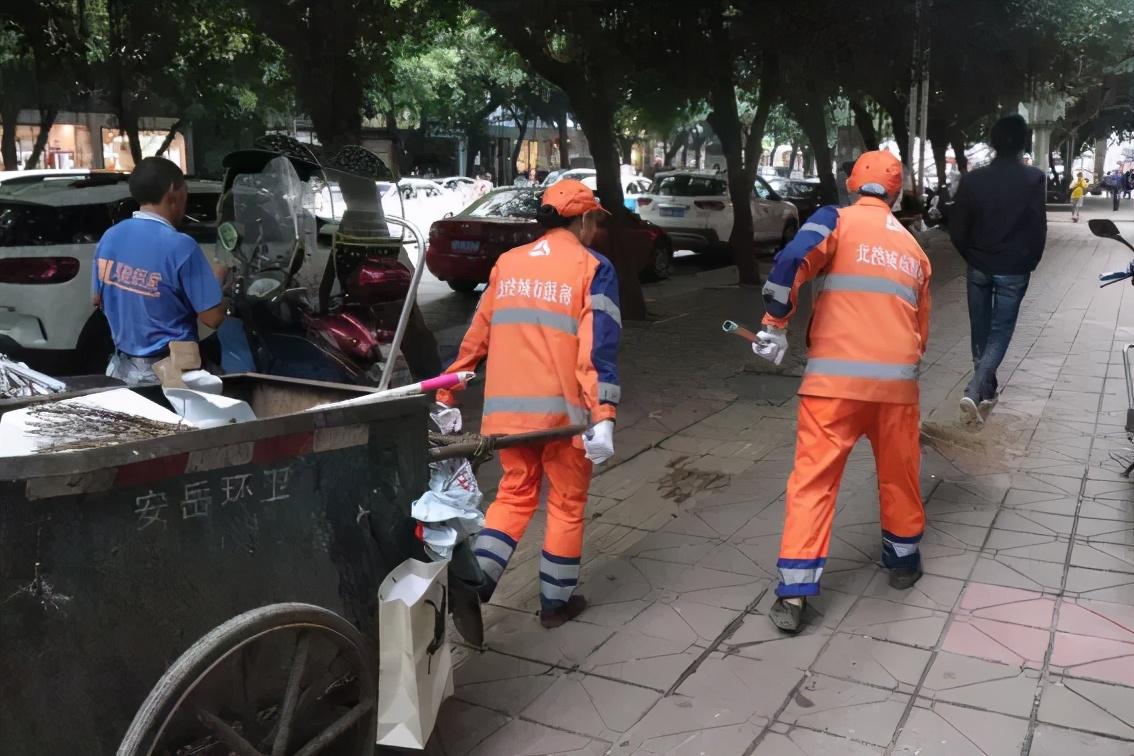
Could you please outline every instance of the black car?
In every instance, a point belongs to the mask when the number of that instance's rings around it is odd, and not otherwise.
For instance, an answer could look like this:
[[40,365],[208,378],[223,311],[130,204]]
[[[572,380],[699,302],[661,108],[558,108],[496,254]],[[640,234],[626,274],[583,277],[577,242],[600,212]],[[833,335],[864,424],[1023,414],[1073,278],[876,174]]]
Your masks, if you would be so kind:
[[820,184],[818,179],[790,179],[779,177],[767,178],[768,184],[783,198],[791,202],[798,209],[800,225],[805,223],[808,217],[812,214],[823,204],[820,195]]

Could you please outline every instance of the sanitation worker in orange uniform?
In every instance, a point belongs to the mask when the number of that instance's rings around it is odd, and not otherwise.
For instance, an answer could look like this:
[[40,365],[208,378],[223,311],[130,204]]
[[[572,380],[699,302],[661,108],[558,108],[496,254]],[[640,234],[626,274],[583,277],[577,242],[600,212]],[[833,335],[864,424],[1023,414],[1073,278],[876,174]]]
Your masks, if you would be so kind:
[[796,452],[787,490],[785,526],[778,563],[780,582],[770,617],[779,629],[793,633],[801,630],[806,598],[817,594],[828,551],[839,486],[849,453],[862,436],[869,438],[876,460],[881,510],[882,565],[890,570],[889,585],[904,590],[921,577],[919,546],[925,518],[919,487],[920,469],[918,368],[928,339],[930,263],[917,242],[890,212],[890,204],[902,188],[902,168],[896,157],[882,150],[861,154],[846,184],[850,192],[860,197],[850,208],[822,207],[804,224],[795,238],[778,254],[763,292],[766,315],[753,350],[779,365],[787,348],[786,327],[795,310],[799,288],[805,281],[814,280],[815,302],[807,337],[808,358],[801,387]]
[[[610,261],[585,246],[593,237],[597,213],[603,212],[592,191],[578,181],[565,179],[554,184],[543,193],[536,220],[548,231],[535,242],[512,249],[499,258],[450,372],[472,370],[487,357],[486,390],[481,431],[485,435],[522,433],[575,425],[591,426],[584,435],[505,449],[498,452],[504,474],[474,549],[485,578],[479,593],[488,602],[536,509],[543,479],[548,480],[547,526],[540,562],[541,623],[554,628],[579,615],[587,606],[584,597],[574,593],[579,577],[586,505],[593,466],[613,457],[613,427],[621,392],[617,372],[617,355],[621,332],[617,276]],[[438,392],[437,401],[451,407],[455,398],[448,392]]]

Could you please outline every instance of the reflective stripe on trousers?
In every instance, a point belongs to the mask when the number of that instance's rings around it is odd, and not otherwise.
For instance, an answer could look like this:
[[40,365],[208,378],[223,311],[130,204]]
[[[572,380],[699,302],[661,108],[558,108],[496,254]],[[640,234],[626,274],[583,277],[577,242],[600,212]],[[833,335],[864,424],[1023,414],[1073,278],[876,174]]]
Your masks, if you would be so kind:
[[551,554],[546,551],[541,551],[540,570],[540,585],[541,607],[545,609],[555,609],[566,603],[573,593],[578,583],[580,572],[580,557],[562,557]]
[[916,381],[919,373],[919,364],[900,364],[814,357],[809,358],[805,370],[805,375],[817,375],[884,380],[899,380]]
[[889,279],[877,276],[838,274],[828,274],[815,278],[815,293],[820,293],[834,291],[876,293],[893,295],[899,297],[916,308],[918,302],[918,292],[914,288]]
[[921,534],[909,537],[897,536],[883,530],[882,535],[883,544],[882,549],[882,561],[884,566],[888,568],[916,567],[920,566],[919,543],[921,539]]
[[585,424],[589,419],[589,415],[584,408],[570,403],[562,396],[495,396],[485,398],[483,414],[487,416],[496,413],[544,414],[548,415],[565,414],[573,424]]
[[776,591],[778,596],[786,597],[810,596],[819,594],[819,584],[826,558],[822,557],[814,559],[789,559],[781,558],[777,560],[777,566],[780,576],[780,585]]
[[486,528],[481,530],[476,540],[474,552],[481,568],[494,587],[499,581],[516,547],[516,541],[506,534],[496,530]]

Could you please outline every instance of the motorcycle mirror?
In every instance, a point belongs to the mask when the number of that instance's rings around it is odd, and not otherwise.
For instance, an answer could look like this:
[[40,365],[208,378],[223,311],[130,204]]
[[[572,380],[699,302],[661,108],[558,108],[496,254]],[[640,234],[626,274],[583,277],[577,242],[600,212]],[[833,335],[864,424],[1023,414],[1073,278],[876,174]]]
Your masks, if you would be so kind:
[[240,243],[240,235],[233,223],[229,222],[224,222],[218,226],[217,233],[218,241],[222,249],[229,253],[233,253]]
[[1112,220],[1106,219],[1089,219],[1088,226],[1090,230],[1095,236],[1114,239],[1122,239],[1121,235],[1116,225]]

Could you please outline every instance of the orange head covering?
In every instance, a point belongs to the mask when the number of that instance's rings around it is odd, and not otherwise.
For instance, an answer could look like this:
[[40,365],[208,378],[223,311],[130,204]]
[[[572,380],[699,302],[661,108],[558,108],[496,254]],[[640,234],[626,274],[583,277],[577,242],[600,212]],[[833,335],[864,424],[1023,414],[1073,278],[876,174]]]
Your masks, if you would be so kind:
[[871,195],[885,195],[893,198],[902,188],[902,166],[899,160],[890,152],[883,150],[865,152],[860,155],[855,164],[848,180],[848,189],[852,192]]
[[549,187],[544,193],[541,200],[541,205],[549,205],[555,209],[561,217],[568,218],[578,216],[593,210],[598,210],[606,212],[598,202],[593,192],[580,181],[572,179],[561,179]]

